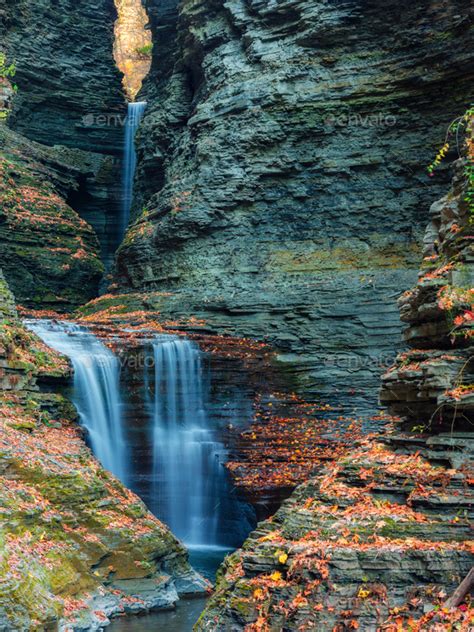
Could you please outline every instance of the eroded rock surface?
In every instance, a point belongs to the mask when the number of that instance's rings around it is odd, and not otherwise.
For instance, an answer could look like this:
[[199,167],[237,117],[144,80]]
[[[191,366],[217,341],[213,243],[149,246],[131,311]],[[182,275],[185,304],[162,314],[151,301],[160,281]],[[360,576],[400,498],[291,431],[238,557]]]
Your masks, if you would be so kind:
[[403,294],[399,301],[401,320],[408,325],[403,335],[411,350],[398,356],[395,364],[383,377],[381,400],[398,413],[431,424],[464,424],[467,428],[474,417],[474,348],[472,343],[474,328],[474,252],[472,242],[472,222],[467,198],[468,184],[465,173],[466,160],[458,160],[452,187],[447,195],[433,204],[430,210],[430,221],[425,234],[425,256],[417,285]]
[[9,283],[15,292],[17,300],[25,306],[39,308],[51,308],[61,311],[71,310],[96,295],[104,269],[99,254],[99,243],[93,230],[67,203],[70,192],[78,188],[81,177],[97,182],[103,169],[102,158],[95,162],[84,152],[59,147],[51,148],[33,142],[0,124],[0,200],[2,207],[0,211],[0,264]]
[[126,110],[120,75],[113,58],[113,25],[117,14],[112,0],[100,0],[96,2],[77,2],[73,0],[6,0],[0,9],[0,22],[2,47],[10,60],[15,62],[18,88],[10,125],[30,138],[48,145],[60,144],[103,153],[116,154],[121,152],[122,127],[114,122],[118,116],[125,114]]
[[444,1],[422,7],[408,1],[327,3],[305,0],[274,2],[231,0],[223,4],[207,2],[146,1],[154,36],[152,71],[140,96],[149,102],[139,139],[136,219],[119,253],[118,276],[123,288],[172,291],[168,310],[195,314],[221,330],[270,340],[307,378],[306,389],[321,393],[355,387],[360,405],[372,405],[381,367],[391,364],[400,329],[396,303],[397,295],[412,284],[419,261],[419,242],[425,221],[420,209],[440,195],[443,178],[429,181],[424,170],[452,118],[465,110],[471,90],[468,83],[472,70],[471,7],[466,0]]
[[[459,160],[450,193],[431,207],[424,264],[417,287],[405,293],[399,301],[402,319],[410,325],[404,334],[407,341],[420,347],[401,354],[393,368],[383,376],[382,400],[409,419],[399,419],[381,435],[366,438],[319,474],[300,486],[270,520],[260,523],[238,552],[228,557],[221,568],[216,591],[195,628],[200,631],[218,629],[251,632],[277,630],[406,630],[449,630],[472,624],[474,613],[466,602],[461,609],[446,607],[446,599],[474,565],[474,546],[472,541],[474,445],[472,399],[472,231],[464,160]],[[472,165],[471,139],[467,138],[468,159]]]
[[270,520],[260,523],[239,552],[228,557],[221,570],[216,591],[195,630],[341,630],[359,629],[365,632],[386,629],[409,629],[409,624],[432,612],[419,629],[426,630],[435,613],[432,608],[444,601],[470,569],[474,561],[474,546],[469,539],[472,514],[472,473],[474,440],[471,433],[442,434],[432,437],[399,435],[395,432],[385,440],[386,445],[368,440],[316,477],[301,486]]

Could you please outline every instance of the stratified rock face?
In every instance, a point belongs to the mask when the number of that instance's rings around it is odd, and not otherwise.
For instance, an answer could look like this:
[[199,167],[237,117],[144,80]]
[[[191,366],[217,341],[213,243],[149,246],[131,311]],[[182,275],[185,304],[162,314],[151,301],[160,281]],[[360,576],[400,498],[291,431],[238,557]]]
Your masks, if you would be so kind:
[[[321,632],[355,630],[370,632],[378,630],[419,630],[452,629],[431,627],[436,621],[436,611],[472,567],[474,560],[474,545],[469,539],[473,497],[470,476],[474,461],[474,439],[471,433],[445,434],[432,437],[393,435],[387,439],[388,446],[368,440],[313,479],[299,487],[272,518],[259,524],[240,550],[227,558],[220,570],[215,593],[195,628],[196,632],[223,630],[237,632],[317,630]],[[463,612],[447,610],[439,615],[442,621],[462,619]],[[465,620],[472,621],[472,609]]]
[[90,152],[89,156],[78,156],[81,167],[77,169],[74,186],[65,192],[68,202],[95,230],[100,240],[102,259],[107,269],[111,267],[113,256],[121,238],[117,221],[121,206],[121,164],[126,114],[125,95],[122,90],[121,75],[113,59],[114,23],[117,16],[113,0],[101,0],[97,2],[75,2],[71,0],[21,0],[4,2],[0,8],[1,42],[8,63],[15,63],[16,75],[10,80],[19,86],[15,93],[7,82],[0,86],[0,105],[12,110],[7,121],[8,125],[28,138],[50,146],[65,146]]
[[177,292],[173,308],[192,312],[231,332],[270,339],[293,361],[296,353],[311,375],[310,386],[316,391],[348,388],[348,369],[357,392],[374,385],[382,365],[388,363],[399,336],[396,295],[412,283],[419,260],[418,247],[427,195],[435,200],[441,189],[426,178],[425,168],[448,123],[469,104],[469,78],[473,65],[468,0],[444,1],[422,5],[408,1],[370,2],[358,0],[337,3],[306,0],[272,2],[233,0],[224,3],[184,0],[176,10],[176,2],[149,0],[146,4],[154,33],[154,59],[150,78],[140,96],[148,99],[147,113],[139,137],[139,166],[134,224],[119,253],[118,274],[122,285],[140,289],[165,289]]
[[[411,349],[397,357],[396,363],[383,377],[381,400],[395,412],[408,417],[448,425],[471,424],[474,420],[474,257],[472,221],[467,200],[468,184],[465,172],[466,160],[459,160],[455,166],[455,174],[452,187],[448,194],[431,206],[430,221],[425,234],[425,257],[416,287],[404,293],[399,300],[401,319],[408,325],[403,335]],[[473,161],[472,154],[467,160]]]
[[108,617],[112,615],[172,607],[180,594],[204,591],[208,585],[189,567],[186,551],[165,526],[149,513],[143,503],[97,462],[85,444],[72,405],[56,391],[72,373],[67,360],[47,347],[18,321],[10,292],[0,272],[0,471],[0,540],[2,544],[0,558],[0,629],[16,631],[55,629],[74,631],[99,630],[109,622]]
[[26,306],[36,308],[52,308],[58,311],[69,311],[95,296],[104,269],[99,257],[99,244],[93,229],[65,202],[68,193],[78,187],[81,176],[97,180],[102,164],[102,157],[94,164],[90,154],[58,147],[53,149],[32,142],[0,125],[1,160],[0,165],[0,265],[19,302]]
[[[440,408],[449,409],[449,432],[433,432],[434,424],[419,424],[409,432],[388,426],[383,438],[368,437],[296,490],[272,518],[259,524],[240,550],[227,558],[220,570],[215,593],[195,627],[196,632],[217,629],[237,631],[278,630],[420,630],[453,629],[455,620],[469,626],[474,613],[465,603],[462,609],[446,607],[446,599],[472,567],[474,560],[474,543],[470,540],[473,502],[474,437],[472,430],[472,335],[472,307],[465,298],[472,295],[472,281],[466,286],[473,258],[464,166],[460,160],[451,192],[431,208],[431,222],[425,241],[428,271],[424,272],[417,287],[400,298],[402,318],[410,324],[405,338],[418,337],[418,343],[427,347],[402,354],[384,379],[381,397],[407,416],[425,422],[427,414],[438,420]],[[448,328],[444,323],[448,305],[454,320]],[[401,419],[393,419],[402,429],[406,425]],[[470,420],[469,432],[461,429]],[[439,348],[427,348],[429,342]]]
[[126,111],[121,85],[121,77],[113,58],[113,26],[116,16],[113,0],[100,0],[96,2],[78,2],[74,0],[6,0],[0,9],[0,21],[2,25],[1,40],[9,59],[16,62],[17,71],[15,80],[19,88],[10,125],[30,138],[46,144],[62,144],[105,153],[117,153],[121,151],[122,127],[117,121]]

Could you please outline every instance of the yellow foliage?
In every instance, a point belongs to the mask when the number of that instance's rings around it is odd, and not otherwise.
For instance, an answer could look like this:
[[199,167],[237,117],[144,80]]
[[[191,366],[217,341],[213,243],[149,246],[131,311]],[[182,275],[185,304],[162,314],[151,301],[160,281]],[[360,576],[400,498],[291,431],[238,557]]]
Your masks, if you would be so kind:
[[362,587],[361,587],[358,592],[358,598],[365,599],[370,595],[370,590],[365,589]]

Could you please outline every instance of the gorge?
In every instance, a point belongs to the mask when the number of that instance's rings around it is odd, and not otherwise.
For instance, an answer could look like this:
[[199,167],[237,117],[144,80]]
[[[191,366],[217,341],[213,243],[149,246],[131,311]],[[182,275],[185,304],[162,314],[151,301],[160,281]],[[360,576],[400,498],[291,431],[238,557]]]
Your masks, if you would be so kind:
[[472,517],[474,391],[472,218],[474,197],[473,8],[468,0],[405,1],[214,0],[6,0],[0,8],[0,514],[0,630],[141,630],[263,632],[302,630],[468,630],[474,623],[469,586],[456,602],[457,588],[473,566]]

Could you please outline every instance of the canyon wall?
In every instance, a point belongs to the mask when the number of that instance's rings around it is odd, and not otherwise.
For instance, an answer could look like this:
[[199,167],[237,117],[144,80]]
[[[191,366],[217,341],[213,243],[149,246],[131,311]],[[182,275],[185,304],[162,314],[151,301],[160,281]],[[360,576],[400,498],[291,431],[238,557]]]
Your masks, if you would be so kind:
[[15,80],[19,88],[10,125],[30,138],[45,144],[61,144],[104,153],[116,154],[120,152],[122,135],[120,126],[106,125],[100,116],[122,115],[126,110],[121,85],[121,76],[113,60],[113,27],[116,14],[113,0],[79,3],[72,0],[6,0],[0,10],[2,47],[17,69]]
[[[4,93],[10,86],[5,102],[9,111],[7,125],[18,134],[14,142],[12,134],[0,137],[0,150],[3,156],[11,156],[11,144],[22,147],[23,163],[28,154],[28,140],[33,141],[30,161],[44,180],[51,176],[52,167],[58,175],[52,177],[53,188],[61,180],[61,204],[67,204],[91,225],[99,239],[103,264],[109,270],[120,239],[117,218],[120,214],[121,194],[121,169],[126,105],[121,83],[121,74],[116,67],[113,55],[113,29],[116,13],[113,0],[103,0],[97,3],[75,3],[70,0],[33,2],[29,0],[17,2],[6,1],[0,9],[1,46],[9,64],[16,66],[16,76],[1,81]],[[43,301],[41,291],[34,297],[19,290],[19,277],[31,278],[30,271],[24,272],[32,263],[24,260],[13,276],[10,272],[16,265],[14,259],[3,269],[18,299],[26,303],[52,305],[56,292],[53,283],[46,283],[48,299]],[[76,302],[83,302],[98,293],[97,273],[91,286],[86,280]],[[70,288],[65,287],[67,282],[62,280],[62,294],[76,292],[74,275],[69,275]],[[53,265],[57,252],[49,255]],[[28,246],[23,253],[32,252]],[[16,91],[10,88],[16,83]]]
[[[425,235],[425,255],[417,287],[404,293],[399,302],[401,317],[408,326],[403,336],[413,348],[402,354],[383,378],[382,399],[406,419],[396,418],[383,434],[367,437],[297,488],[271,519],[261,522],[239,551],[227,557],[218,574],[216,589],[194,630],[202,632],[215,629],[244,630],[429,630],[448,629],[471,624],[473,612],[468,603],[452,604],[446,600],[473,566],[474,552],[472,540],[474,447],[473,360],[472,334],[474,330],[472,226],[467,194],[466,162],[458,160],[451,190],[430,208],[430,222]],[[469,157],[472,166],[472,137]]]
[[78,177],[85,177],[90,171],[96,179],[101,170],[102,159],[93,162],[89,153],[60,147],[51,148],[32,141],[0,124],[0,197],[1,201],[0,218],[0,264],[18,302],[30,308],[51,308],[57,311],[69,311],[96,296],[104,268],[99,257],[99,243],[92,229],[67,203],[69,191],[77,188]]
[[421,6],[405,1],[328,3],[305,0],[277,2],[230,0],[224,3],[187,1],[146,1],[154,38],[152,70],[139,97],[148,100],[147,113],[137,139],[139,156],[134,222],[119,252],[117,278],[121,287],[145,290],[161,289],[172,293],[163,311],[196,314],[218,330],[268,339],[280,349],[280,358],[305,375],[307,392],[352,394],[354,403],[374,405],[377,380],[383,366],[391,363],[401,332],[395,298],[414,282],[421,254],[418,246],[425,221],[422,209],[439,195],[448,178],[442,174],[430,181],[425,168],[451,120],[464,111],[472,93],[472,8],[467,0],[432,2]]

